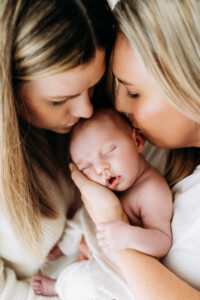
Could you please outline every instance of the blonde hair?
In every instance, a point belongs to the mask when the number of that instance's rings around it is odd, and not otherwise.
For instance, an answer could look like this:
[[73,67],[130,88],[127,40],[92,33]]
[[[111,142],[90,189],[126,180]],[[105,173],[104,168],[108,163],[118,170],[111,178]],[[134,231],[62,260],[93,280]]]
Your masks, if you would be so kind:
[[[155,79],[165,94],[169,102],[195,122],[200,123],[200,49],[200,17],[200,1],[196,0],[122,0],[116,6],[114,12],[119,25],[119,29],[127,38],[133,47],[138,50],[148,71]],[[171,165],[170,172],[174,173],[173,178],[173,182],[177,182],[194,169],[198,159],[194,161],[188,159],[190,149],[184,149],[183,151],[173,152],[179,161],[176,167]],[[180,161],[185,162],[187,159],[187,168],[188,172],[180,172]],[[193,149],[191,150],[195,152],[200,150]]]
[[85,1],[79,0],[64,0],[60,1],[54,0],[2,0],[0,4],[0,25],[1,29],[0,44],[0,143],[0,158],[1,168],[0,172],[1,194],[1,207],[8,215],[14,228],[21,238],[25,246],[36,254],[42,237],[40,217],[53,218],[57,216],[56,209],[48,199],[35,171],[33,164],[39,165],[52,179],[56,180],[55,173],[58,161],[67,158],[53,151],[53,145],[59,136],[55,134],[48,134],[43,130],[33,127],[18,116],[18,106],[25,104],[19,102],[18,91],[25,82],[68,70],[81,64],[88,63],[94,56],[97,48],[103,48],[107,49],[112,47],[113,17],[106,0],[89,0]]

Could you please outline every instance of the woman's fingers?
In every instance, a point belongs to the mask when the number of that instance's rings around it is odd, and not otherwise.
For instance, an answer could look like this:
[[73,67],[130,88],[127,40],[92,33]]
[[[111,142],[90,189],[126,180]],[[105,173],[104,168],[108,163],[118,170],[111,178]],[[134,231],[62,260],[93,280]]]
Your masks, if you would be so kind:
[[75,165],[71,163],[70,165],[71,175],[72,179],[79,189],[83,197],[85,197],[89,200],[90,200],[92,196],[97,196],[97,195],[99,192],[101,196],[103,196],[109,192],[114,195],[114,194],[105,187],[93,181],[88,179],[83,173],[81,173]]
[[82,195],[82,199],[88,212],[93,220],[96,224],[101,223],[117,220],[124,220],[124,214],[120,203],[118,198],[112,191],[105,187],[90,180],[80,172],[74,164],[70,164],[72,178],[75,183],[79,189]]
[[89,180],[83,175],[73,163],[70,163],[69,167],[71,172],[71,176],[74,182],[81,192],[84,192],[84,184],[87,182],[89,185]]

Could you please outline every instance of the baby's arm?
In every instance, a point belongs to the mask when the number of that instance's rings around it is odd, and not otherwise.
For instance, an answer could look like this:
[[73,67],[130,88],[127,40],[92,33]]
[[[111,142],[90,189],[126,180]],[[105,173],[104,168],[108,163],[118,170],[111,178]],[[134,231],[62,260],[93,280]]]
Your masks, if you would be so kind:
[[124,202],[123,207],[130,219],[135,215],[136,206],[140,214],[143,226],[142,227],[138,226],[130,225],[121,221],[100,224],[98,227],[98,232],[97,236],[100,244],[105,252],[109,252],[112,250],[116,250],[128,248],[131,248],[158,258],[160,258],[167,254],[172,242],[171,229],[170,223],[172,216],[172,197],[171,192],[165,181],[160,174],[156,173],[141,184],[141,187],[128,198],[128,201]]

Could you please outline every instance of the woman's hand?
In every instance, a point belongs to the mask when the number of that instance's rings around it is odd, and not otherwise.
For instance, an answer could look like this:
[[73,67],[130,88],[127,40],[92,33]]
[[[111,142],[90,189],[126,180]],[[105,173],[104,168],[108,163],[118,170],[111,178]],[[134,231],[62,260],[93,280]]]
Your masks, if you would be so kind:
[[89,214],[93,220],[95,224],[113,221],[118,220],[122,220],[127,222],[127,218],[124,213],[122,209],[121,204],[118,198],[112,191],[105,187],[90,180],[79,171],[75,165],[71,163],[70,167],[72,178],[75,183],[79,189],[81,193],[84,204]]

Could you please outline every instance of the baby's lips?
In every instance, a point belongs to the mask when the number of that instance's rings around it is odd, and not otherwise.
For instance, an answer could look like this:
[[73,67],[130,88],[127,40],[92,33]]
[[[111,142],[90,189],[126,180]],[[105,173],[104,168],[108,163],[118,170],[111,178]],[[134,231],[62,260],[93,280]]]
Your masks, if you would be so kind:
[[109,179],[113,176],[109,176],[105,178],[105,181],[108,186],[109,183]]
[[117,176],[112,183],[110,187],[111,189],[115,189],[119,183],[121,179],[121,176]]
[[110,176],[106,178],[106,183],[109,188],[113,190],[113,188],[114,190],[119,183],[121,178],[121,177],[122,176]]

